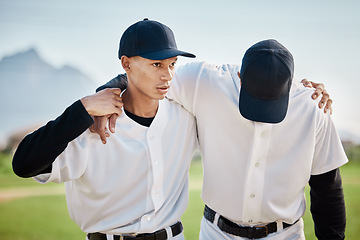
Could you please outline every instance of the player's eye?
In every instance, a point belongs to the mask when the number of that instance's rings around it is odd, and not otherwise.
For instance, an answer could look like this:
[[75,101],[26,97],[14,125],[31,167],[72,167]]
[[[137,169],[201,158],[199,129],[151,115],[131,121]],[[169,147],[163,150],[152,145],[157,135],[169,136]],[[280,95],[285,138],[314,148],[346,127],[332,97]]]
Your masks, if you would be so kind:
[[152,64],[154,67],[160,67],[161,65],[161,64],[157,62]]

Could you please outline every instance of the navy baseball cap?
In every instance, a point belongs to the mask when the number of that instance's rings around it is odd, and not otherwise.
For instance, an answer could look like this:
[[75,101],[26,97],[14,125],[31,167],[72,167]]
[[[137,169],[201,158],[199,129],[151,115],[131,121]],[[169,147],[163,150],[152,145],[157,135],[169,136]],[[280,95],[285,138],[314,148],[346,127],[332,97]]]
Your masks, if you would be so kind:
[[246,52],[243,58],[240,72],[241,86],[239,101],[239,109],[242,116],[248,120],[267,123],[279,123],[285,118],[288,107],[290,87],[292,83],[294,68],[294,62],[292,54],[281,44],[275,40],[271,39],[259,42],[250,47]]
[[134,24],[127,28],[123,34],[120,41],[119,51],[118,56],[120,60],[123,55],[128,57],[139,56],[147,59],[156,60],[161,60],[181,55],[187,57],[195,58],[195,55],[190,53],[178,50],[177,47],[174,35],[171,29],[162,23],[145,18],[145,19]]

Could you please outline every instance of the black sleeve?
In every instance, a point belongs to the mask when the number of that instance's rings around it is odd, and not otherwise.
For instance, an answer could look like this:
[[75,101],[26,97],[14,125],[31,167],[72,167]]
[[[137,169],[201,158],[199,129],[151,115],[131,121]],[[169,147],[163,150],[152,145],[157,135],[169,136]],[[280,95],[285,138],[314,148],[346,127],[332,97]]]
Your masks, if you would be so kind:
[[341,178],[339,169],[338,168],[334,170],[320,175],[312,175],[309,182],[310,188],[311,186],[310,193],[311,204],[310,211],[311,211],[315,227],[315,235],[320,240],[339,240],[345,238],[346,212]]
[[21,177],[32,177],[39,174],[52,172],[51,171],[52,164],[57,156],[61,154],[67,146],[69,142],[73,140],[84,132],[93,124],[93,120],[82,104],[80,100],[78,100],[66,109],[63,114],[54,120],[49,122],[44,126],[35,131],[24,138],[19,145],[14,155],[12,163],[14,173]]
[[127,75],[125,74],[121,74],[111,80],[105,84],[97,88],[96,91],[97,92],[104,89],[109,88],[120,88],[122,91],[127,88]]

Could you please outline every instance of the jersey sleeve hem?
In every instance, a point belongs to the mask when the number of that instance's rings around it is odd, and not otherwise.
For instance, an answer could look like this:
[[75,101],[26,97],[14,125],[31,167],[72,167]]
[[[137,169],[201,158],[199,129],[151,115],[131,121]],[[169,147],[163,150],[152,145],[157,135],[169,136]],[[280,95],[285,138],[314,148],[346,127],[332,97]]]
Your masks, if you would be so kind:
[[346,158],[344,158],[340,160],[335,163],[325,167],[311,172],[311,175],[318,175],[326,173],[333,170],[337,168],[339,168],[344,165],[348,162],[348,159]]

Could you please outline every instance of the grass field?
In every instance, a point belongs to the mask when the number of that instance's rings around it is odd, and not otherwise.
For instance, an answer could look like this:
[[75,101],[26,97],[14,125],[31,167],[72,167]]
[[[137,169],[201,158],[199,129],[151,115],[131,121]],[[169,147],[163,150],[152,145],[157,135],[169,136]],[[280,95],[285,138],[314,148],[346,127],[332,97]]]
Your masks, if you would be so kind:
[[[30,179],[20,179],[12,174],[9,166],[0,166],[0,239],[5,240],[37,240],[41,239],[52,240],[60,240],[85,239],[85,235],[69,217],[66,206],[63,185],[53,184],[45,185],[41,185]],[[341,168],[347,211],[347,222],[346,239],[354,240],[359,238],[360,234],[360,162],[351,162]],[[200,197],[202,182],[202,169],[200,160],[194,160],[190,172],[190,197],[188,209],[182,218],[184,226],[186,239],[191,240],[198,239],[201,219],[204,205]],[[311,217],[308,210],[304,217],[306,239],[315,239]],[[1,164],[10,164],[9,161],[0,161]],[[0,156],[0,158],[7,158],[9,156]],[[309,189],[306,189],[307,199]]]

